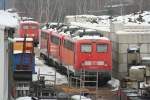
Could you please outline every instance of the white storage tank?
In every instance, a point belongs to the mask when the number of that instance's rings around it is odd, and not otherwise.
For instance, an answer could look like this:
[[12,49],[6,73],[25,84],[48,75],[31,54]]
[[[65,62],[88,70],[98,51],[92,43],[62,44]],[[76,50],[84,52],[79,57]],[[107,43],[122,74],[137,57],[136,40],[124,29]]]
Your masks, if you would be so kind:
[[7,41],[4,41],[4,36],[5,38],[7,34],[4,34],[4,30],[5,28],[6,27],[2,26],[0,28],[0,53],[1,51],[0,56],[1,58],[0,63],[1,67],[0,68],[0,91],[1,89],[0,94],[0,100],[7,100],[8,98],[8,55],[7,50],[8,48]]
[[11,88],[12,84],[11,82],[12,80],[11,76],[12,77],[10,74],[12,74],[11,65],[11,60],[10,62],[11,57],[10,52],[11,54],[11,47],[10,43],[11,44],[8,39],[10,39],[7,37],[13,37],[14,29],[15,28],[12,28],[0,25],[0,59],[1,57],[0,62],[0,66],[1,64],[0,71],[0,100],[10,100],[10,94],[12,87]]

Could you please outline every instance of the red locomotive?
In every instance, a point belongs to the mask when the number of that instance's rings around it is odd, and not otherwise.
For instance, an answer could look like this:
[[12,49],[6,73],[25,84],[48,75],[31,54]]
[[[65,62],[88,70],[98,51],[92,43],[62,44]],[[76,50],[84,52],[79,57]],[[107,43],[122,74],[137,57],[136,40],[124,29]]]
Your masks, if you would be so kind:
[[[41,55],[45,57],[50,64],[54,64],[57,68],[62,69],[60,70],[66,73],[64,74],[67,74],[66,70],[69,69],[73,76],[74,75],[81,75],[78,73],[82,70],[84,70],[88,73],[95,74],[93,73],[99,72],[99,84],[101,84],[101,80],[103,81],[102,83],[106,83],[107,81],[111,79],[112,61],[111,51],[112,52],[111,42],[108,38],[104,37],[100,37],[99,35],[94,35],[92,36],[86,35],[86,31],[84,34],[75,36],[73,37],[64,35],[57,32],[56,31],[42,30],[41,33]],[[46,46],[45,45],[44,47],[45,43],[47,43]]]
[[19,24],[19,28],[18,33],[21,35],[19,36],[23,38],[26,34],[26,37],[31,38],[35,39],[34,40],[34,44],[37,45],[39,41],[39,37],[40,27],[39,23],[35,21],[21,21]]

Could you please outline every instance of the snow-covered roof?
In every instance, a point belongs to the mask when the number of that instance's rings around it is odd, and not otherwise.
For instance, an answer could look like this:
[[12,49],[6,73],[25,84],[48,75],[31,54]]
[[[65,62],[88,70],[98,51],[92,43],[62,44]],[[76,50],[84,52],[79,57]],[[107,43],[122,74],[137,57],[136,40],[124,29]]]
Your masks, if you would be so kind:
[[[14,41],[24,41],[24,38],[14,38]],[[33,38],[26,38],[26,41],[33,41]]]
[[126,15],[114,17],[111,19],[110,20],[110,16],[106,15],[99,16],[89,15],[90,16],[86,15],[81,15],[67,16],[66,19],[68,22],[66,23],[71,23],[71,25],[77,25],[82,27],[95,29],[106,32],[110,32],[111,28],[111,23],[123,23],[124,28],[123,30],[121,29],[122,31],[129,32],[144,32],[142,33],[146,32],[150,32],[150,11],[145,11],[141,13],[141,12],[134,13]]
[[117,31],[116,34],[120,35],[124,35],[137,34],[150,34],[150,32],[146,32],[134,31],[130,32],[132,31],[129,32],[123,31]]
[[85,36],[79,37],[81,36],[75,36],[77,37],[73,37],[73,39],[78,40],[82,40],[87,39],[96,40],[100,39],[101,40],[110,40],[106,37],[94,36]]
[[[24,52],[21,50],[15,50],[14,49],[13,54],[19,54]],[[27,50],[23,53],[31,53],[31,51]]]
[[137,69],[146,68],[146,66],[142,65],[140,66],[131,66],[130,70],[131,69]]
[[34,21],[21,21],[20,23],[24,24],[22,23],[28,23],[39,24],[38,22]]
[[142,57],[142,60],[146,60],[150,61],[150,57]]
[[11,13],[0,10],[0,25],[11,27],[15,27],[18,26],[18,17],[17,19],[18,15],[15,13]]

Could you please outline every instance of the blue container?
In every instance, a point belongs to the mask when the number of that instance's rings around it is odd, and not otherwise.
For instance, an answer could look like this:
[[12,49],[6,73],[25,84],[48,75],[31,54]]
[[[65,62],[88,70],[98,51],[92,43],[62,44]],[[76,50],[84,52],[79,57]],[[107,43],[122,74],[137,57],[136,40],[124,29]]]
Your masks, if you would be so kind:
[[[35,73],[35,58],[34,54],[28,53],[16,53],[18,54],[13,54],[13,71],[16,71],[16,66],[21,64],[22,63],[24,65],[28,65],[32,67],[31,70],[32,68],[32,74]],[[31,56],[32,58],[32,66],[30,61],[31,60]],[[23,60],[21,63],[22,58],[23,56]]]

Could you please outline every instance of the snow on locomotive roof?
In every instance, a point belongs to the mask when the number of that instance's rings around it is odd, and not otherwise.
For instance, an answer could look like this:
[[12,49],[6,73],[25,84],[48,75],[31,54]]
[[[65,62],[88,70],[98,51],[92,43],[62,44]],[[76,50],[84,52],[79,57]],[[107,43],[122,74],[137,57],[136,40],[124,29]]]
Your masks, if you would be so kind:
[[69,28],[79,28],[79,26],[74,25],[70,25],[72,26],[69,26]]
[[97,39],[104,40],[110,40],[106,37],[95,36],[97,35],[93,36],[84,36],[80,37],[80,36],[73,37],[73,39],[80,40],[88,39],[95,40],[99,40]]
[[[24,38],[14,38],[14,41],[24,41]],[[31,38],[26,38],[26,41],[33,41],[33,39]]]
[[34,21],[22,21],[19,23],[29,23],[38,24],[38,22]]
[[16,27],[18,24],[17,14],[11,13],[6,12],[1,10],[0,13],[0,17],[1,21],[0,19],[0,25],[11,27]]

